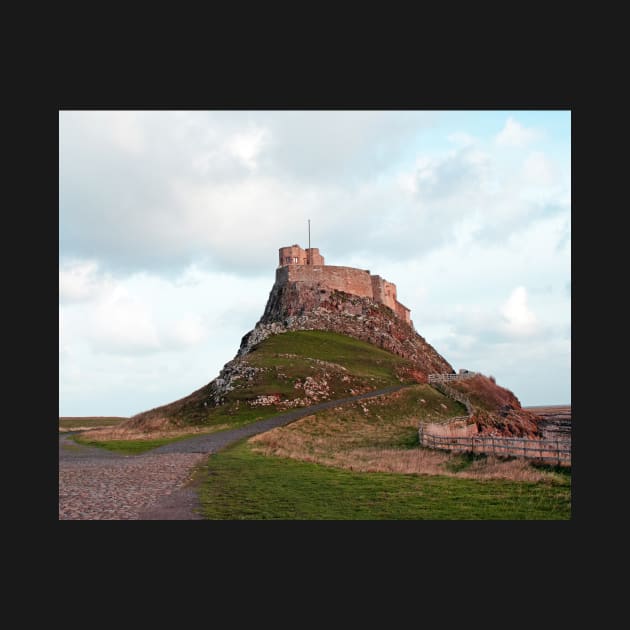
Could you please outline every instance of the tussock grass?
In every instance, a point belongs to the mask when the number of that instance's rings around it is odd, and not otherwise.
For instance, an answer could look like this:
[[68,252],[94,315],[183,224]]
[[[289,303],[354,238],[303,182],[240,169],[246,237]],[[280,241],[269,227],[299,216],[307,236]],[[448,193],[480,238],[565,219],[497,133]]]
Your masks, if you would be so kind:
[[464,465],[467,456],[424,448],[418,445],[417,429],[421,420],[429,419],[433,422],[446,422],[453,416],[461,415],[462,405],[446,398],[428,385],[417,385],[390,395],[337,408],[309,416],[284,427],[277,428],[250,439],[253,451],[262,455],[286,458],[327,465],[360,472],[381,472],[405,474],[439,475],[478,480],[501,479],[523,482],[536,482],[557,480],[557,473],[534,467],[529,462],[519,459],[505,459],[488,456],[471,460]]
[[186,437],[190,437],[201,434],[206,434],[220,431],[229,428],[228,424],[216,425],[210,428],[198,427],[187,427],[179,429],[152,429],[144,430],[123,427],[105,428],[96,429],[83,432],[81,436],[83,440],[89,440],[95,442],[101,442],[115,440],[141,440]]
[[115,426],[128,419],[125,417],[59,417],[59,431],[81,430],[99,427]]

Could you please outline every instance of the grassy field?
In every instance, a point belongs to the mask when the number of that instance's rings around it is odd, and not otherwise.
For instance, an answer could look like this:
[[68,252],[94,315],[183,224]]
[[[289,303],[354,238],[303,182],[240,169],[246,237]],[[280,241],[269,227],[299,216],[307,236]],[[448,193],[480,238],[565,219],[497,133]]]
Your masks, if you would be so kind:
[[[411,382],[403,373],[412,367],[408,360],[356,339],[335,333],[323,331],[296,331],[270,336],[243,358],[243,365],[255,368],[255,374],[233,381],[233,389],[227,393],[223,404],[216,407],[210,402],[212,393],[211,385],[206,385],[188,396],[172,403],[144,412],[136,417],[148,422],[168,418],[179,426],[207,426],[223,425],[234,428],[285,410],[284,402],[293,401],[298,406],[306,406],[314,402],[341,398],[403,382]],[[252,406],[258,396],[279,396],[279,403],[268,406]],[[305,385],[309,381],[318,391],[317,401],[306,401]]]
[[487,457],[462,462],[461,458],[448,452],[419,447],[418,428],[421,421],[444,423],[465,412],[464,407],[426,384],[411,386],[396,393],[327,410],[307,417],[284,427],[279,427],[251,439],[253,451],[262,455],[282,457],[364,472],[392,472],[404,474],[432,474],[484,480],[501,478],[513,481],[526,482],[548,481],[551,475],[523,459]]
[[59,428],[69,430],[79,428],[89,428],[110,426],[114,426],[127,419],[126,417],[59,417]]
[[537,466],[521,459],[447,453],[418,446],[417,430],[420,419],[443,423],[462,413],[463,407],[427,385],[416,385],[400,392],[327,410],[254,437],[209,458],[200,493],[203,513],[207,519],[526,519],[569,519],[571,510],[571,471]]
[[206,519],[256,519],[374,520],[385,519],[448,520],[471,519],[537,520],[570,518],[570,473],[557,473],[555,479],[542,483],[527,483],[498,480],[483,481],[432,475],[406,475],[382,473],[362,473],[284,458],[264,456],[253,452],[251,443],[243,442],[209,458],[200,492],[202,512]]
[[71,437],[75,442],[82,445],[103,448],[108,450],[130,455],[139,454],[166,444],[191,437],[190,435],[166,438],[134,440],[101,440],[97,441],[82,438],[80,433]]

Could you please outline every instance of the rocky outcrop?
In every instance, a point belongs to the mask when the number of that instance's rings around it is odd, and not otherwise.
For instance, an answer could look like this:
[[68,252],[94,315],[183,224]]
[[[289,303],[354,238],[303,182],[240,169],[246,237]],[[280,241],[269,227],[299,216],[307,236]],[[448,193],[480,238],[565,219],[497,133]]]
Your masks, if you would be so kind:
[[[426,382],[429,373],[454,373],[452,366],[409,324],[389,307],[369,297],[355,295],[326,286],[324,282],[288,280],[288,274],[278,273],[263,314],[256,326],[243,337],[237,355],[223,367],[217,378],[184,398],[138,414],[128,421],[129,426],[142,426],[150,421],[170,419],[174,425],[185,423],[190,424],[205,422],[209,411],[226,403],[234,389],[248,389],[260,378],[259,372],[273,369],[269,367],[257,367],[250,364],[247,356],[257,345],[270,336],[292,331],[313,330],[336,332],[374,345],[408,360],[410,364],[396,367],[397,378]],[[330,398],[330,382],[342,382],[352,396],[375,388],[370,380],[346,375],[342,366],[315,359],[305,358],[319,368],[294,385],[300,396],[284,398],[273,391],[263,392],[251,400],[235,400],[235,408],[244,403],[254,408],[273,406],[280,409],[309,405]],[[282,382],[283,376],[276,373],[276,378]]]
[[290,281],[274,283],[263,315],[253,330],[244,336],[237,356],[243,356],[268,336],[296,330],[322,330],[336,332],[367,342],[410,360],[415,365],[420,381],[430,373],[454,373],[452,366],[422,337],[414,330],[413,326],[405,322],[388,307],[368,297],[361,297],[336,290],[331,290],[324,285]]

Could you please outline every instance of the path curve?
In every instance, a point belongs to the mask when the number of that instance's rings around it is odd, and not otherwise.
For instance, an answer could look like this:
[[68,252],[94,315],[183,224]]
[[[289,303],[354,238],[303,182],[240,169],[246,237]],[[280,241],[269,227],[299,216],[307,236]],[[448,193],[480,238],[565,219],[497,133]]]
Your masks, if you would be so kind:
[[139,455],[121,455],[101,448],[79,445],[69,440],[70,434],[61,435],[59,441],[59,520],[202,520],[196,511],[198,504],[196,489],[191,473],[206,457],[240,440],[290,423],[314,413],[364,399],[392,393],[411,385],[394,385],[366,393],[291,410],[239,428],[197,436],[170,443]]

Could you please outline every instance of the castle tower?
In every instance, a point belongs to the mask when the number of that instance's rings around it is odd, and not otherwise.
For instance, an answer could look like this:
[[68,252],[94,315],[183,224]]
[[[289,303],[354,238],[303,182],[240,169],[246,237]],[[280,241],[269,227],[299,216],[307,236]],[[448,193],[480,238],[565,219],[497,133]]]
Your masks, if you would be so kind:
[[279,266],[298,265],[325,265],[324,257],[320,255],[319,248],[302,249],[298,244],[294,244],[291,246],[279,248]]

